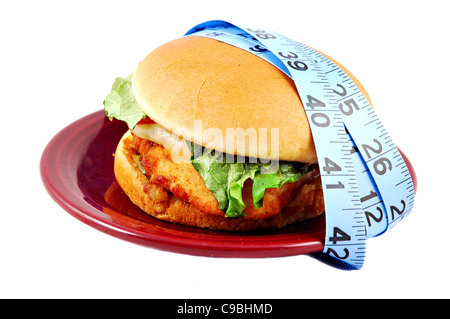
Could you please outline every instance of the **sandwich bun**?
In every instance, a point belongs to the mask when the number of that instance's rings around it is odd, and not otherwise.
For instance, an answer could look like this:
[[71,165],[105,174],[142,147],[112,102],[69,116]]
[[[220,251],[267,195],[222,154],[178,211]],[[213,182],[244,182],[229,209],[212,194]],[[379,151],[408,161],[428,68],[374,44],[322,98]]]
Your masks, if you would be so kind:
[[[307,117],[293,81],[276,67],[255,55],[233,46],[213,39],[194,36],[188,36],[171,41],[157,48],[144,58],[134,72],[132,80],[134,96],[143,110],[149,117],[169,131],[189,141],[226,153],[257,158],[278,159],[284,161],[292,161],[310,164],[317,162],[314,144]],[[234,143],[234,150],[226,149],[226,128],[254,129],[257,135],[258,148],[246,148],[244,153]],[[273,154],[276,158],[271,157],[271,142],[269,133],[267,143],[259,143],[264,137],[260,135],[260,129],[269,129],[274,128],[279,129],[279,148],[277,154]],[[210,128],[219,129],[223,134],[223,140],[212,139],[208,132]],[[338,64],[352,79],[367,97],[367,93],[357,79],[342,66]],[[202,120],[201,134],[195,134],[195,120]]]

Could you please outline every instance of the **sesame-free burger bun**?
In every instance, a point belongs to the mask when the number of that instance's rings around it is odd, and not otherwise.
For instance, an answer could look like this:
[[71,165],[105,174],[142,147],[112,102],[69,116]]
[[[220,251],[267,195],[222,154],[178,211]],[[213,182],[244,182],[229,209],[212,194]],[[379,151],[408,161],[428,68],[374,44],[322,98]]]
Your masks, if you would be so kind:
[[[155,49],[140,63],[133,74],[132,85],[135,98],[145,113],[156,122],[168,130],[190,141],[222,152],[252,157],[300,162],[309,164],[317,162],[314,144],[307,118],[293,81],[276,67],[253,54],[228,44],[212,39],[195,36],[188,36],[171,41]],[[257,133],[258,148],[245,147],[245,154],[240,153],[235,142],[235,150],[226,149],[226,128],[253,130]],[[278,154],[271,152],[271,128],[278,129],[279,141]],[[216,137],[207,136],[210,128],[222,130],[223,140],[218,141]],[[367,93],[356,78],[341,65],[334,61],[343,71],[347,73],[367,97]],[[201,120],[201,133],[194,134],[195,120]],[[258,143],[265,138],[269,139],[266,143]]]

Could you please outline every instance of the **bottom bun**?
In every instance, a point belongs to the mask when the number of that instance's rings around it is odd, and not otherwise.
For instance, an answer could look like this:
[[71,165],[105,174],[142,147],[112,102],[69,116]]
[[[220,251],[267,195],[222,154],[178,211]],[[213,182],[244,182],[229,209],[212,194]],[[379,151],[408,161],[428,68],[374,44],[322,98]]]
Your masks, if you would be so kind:
[[[217,230],[230,231],[243,231],[275,229],[279,229],[289,224],[317,217],[323,213],[323,195],[320,183],[320,178],[316,178],[316,183],[300,184],[296,196],[287,206],[282,209],[281,213],[266,219],[231,219],[224,216],[207,214],[183,200],[177,197],[160,185],[149,183],[149,179],[140,170],[135,163],[133,157],[136,151],[132,145],[132,136],[129,130],[121,139],[116,150],[114,162],[114,171],[117,181],[122,189],[132,202],[146,213],[160,220],[187,226]],[[300,198],[312,201],[307,205],[299,202]]]

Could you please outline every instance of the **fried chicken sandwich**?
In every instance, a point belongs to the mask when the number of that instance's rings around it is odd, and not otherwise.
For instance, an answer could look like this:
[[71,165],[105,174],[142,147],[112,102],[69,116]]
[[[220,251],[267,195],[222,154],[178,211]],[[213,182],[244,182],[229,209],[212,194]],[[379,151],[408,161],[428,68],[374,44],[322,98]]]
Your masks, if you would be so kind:
[[314,144],[305,112],[293,81],[276,67],[253,54],[217,40],[195,36],[190,36],[174,40],[157,48],[141,61],[133,73],[128,78],[117,78],[104,102],[106,116],[127,122],[129,129],[118,144],[115,154],[114,170],[117,181],[129,198],[147,214],[164,221],[195,227],[228,231],[247,231],[263,229],[278,229],[290,224],[316,217],[324,212],[323,196]]

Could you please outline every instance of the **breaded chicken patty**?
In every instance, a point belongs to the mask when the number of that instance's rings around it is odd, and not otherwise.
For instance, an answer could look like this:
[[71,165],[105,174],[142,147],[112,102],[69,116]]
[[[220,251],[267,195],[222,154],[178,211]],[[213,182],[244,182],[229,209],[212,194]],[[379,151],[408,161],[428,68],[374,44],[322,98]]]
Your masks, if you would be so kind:
[[[180,219],[180,213],[184,224],[200,225],[205,228],[228,230],[240,230],[274,228],[281,228],[288,224],[317,216],[324,212],[323,195],[318,169],[315,169],[296,182],[284,184],[281,188],[270,188],[266,190],[263,200],[263,205],[259,208],[253,207],[252,192],[252,182],[247,180],[243,189],[243,200],[246,205],[244,217],[233,219],[225,217],[224,211],[220,210],[218,203],[212,192],[206,186],[201,176],[190,163],[176,163],[172,161],[170,152],[157,143],[133,135],[124,144],[128,152],[129,161],[134,161],[133,165],[138,166],[147,179],[143,184],[142,189],[149,197],[155,217],[173,222]],[[177,214],[176,218],[170,215]],[[148,207],[144,210],[149,211]]]

